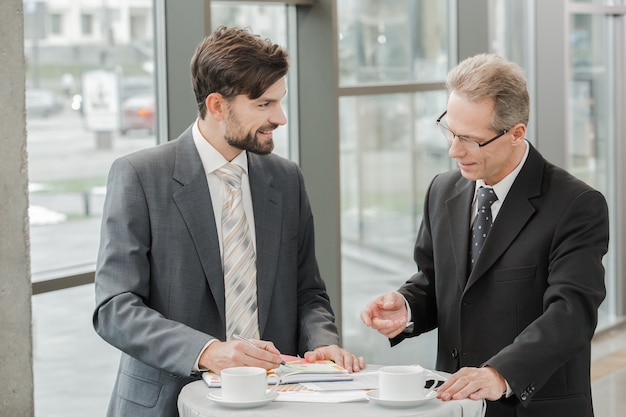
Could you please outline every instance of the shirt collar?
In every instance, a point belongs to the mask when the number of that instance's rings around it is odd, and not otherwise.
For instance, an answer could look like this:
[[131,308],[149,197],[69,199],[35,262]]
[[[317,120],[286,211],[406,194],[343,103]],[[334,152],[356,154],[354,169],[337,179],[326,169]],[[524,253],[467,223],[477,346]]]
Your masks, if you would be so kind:
[[515,180],[522,168],[529,154],[529,144],[525,141],[526,148],[525,153],[522,159],[515,169],[504,178],[500,181],[492,186],[487,186],[483,180],[479,178],[476,182],[475,187],[474,199],[476,196],[477,190],[481,187],[492,187],[500,203],[504,201],[513,184]]
[[[197,150],[199,154],[206,174],[208,175],[224,165],[228,162],[217,149],[210,144],[204,137],[200,131],[198,125],[199,119],[196,119],[192,127],[192,136]],[[247,151],[242,151],[230,162],[238,165],[243,168],[245,173],[248,173]]]

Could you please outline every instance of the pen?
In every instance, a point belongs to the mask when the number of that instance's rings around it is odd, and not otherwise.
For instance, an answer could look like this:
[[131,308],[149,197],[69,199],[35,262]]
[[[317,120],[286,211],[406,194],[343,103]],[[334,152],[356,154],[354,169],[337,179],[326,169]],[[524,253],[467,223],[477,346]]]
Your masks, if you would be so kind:
[[[243,341],[257,348],[262,349],[264,349],[262,347],[258,346],[252,342],[252,341],[241,336],[237,334],[233,334],[233,338],[238,340]],[[280,365],[288,366],[288,365],[285,361],[281,359]]]

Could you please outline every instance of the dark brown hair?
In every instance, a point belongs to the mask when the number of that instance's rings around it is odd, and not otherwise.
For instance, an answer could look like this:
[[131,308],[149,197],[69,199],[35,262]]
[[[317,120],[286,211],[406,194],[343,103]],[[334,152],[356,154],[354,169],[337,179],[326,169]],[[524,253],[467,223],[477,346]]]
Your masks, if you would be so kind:
[[197,101],[200,117],[204,119],[206,112],[205,98],[212,93],[218,93],[228,99],[244,93],[251,100],[258,98],[272,85],[287,74],[289,63],[286,49],[270,41],[252,33],[248,29],[220,26],[209,36],[204,39],[197,47],[191,62],[192,85]]

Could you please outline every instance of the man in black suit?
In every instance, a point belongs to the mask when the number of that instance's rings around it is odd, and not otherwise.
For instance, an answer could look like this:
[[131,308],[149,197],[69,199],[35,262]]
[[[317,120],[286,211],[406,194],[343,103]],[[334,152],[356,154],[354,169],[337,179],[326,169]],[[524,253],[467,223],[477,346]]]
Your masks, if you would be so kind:
[[[529,99],[525,79],[520,68],[495,54],[482,54],[464,60],[447,77],[448,96],[447,111],[436,121],[450,144],[449,154],[460,168],[434,177],[425,199],[423,218],[414,249],[414,256],[418,270],[399,290],[382,295],[368,303],[361,314],[362,322],[390,338],[392,345],[438,327],[437,369],[454,374],[439,388],[438,397],[444,400],[467,398],[487,400],[487,416],[593,416],[590,382],[590,344],[597,322],[597,310],[605,296],[603,257],[607,250],[609,229],[607,204],[602,194],[563,170],[547,162],[525,138],[529,114]],[[491,197],[482,202],[482,193]]]

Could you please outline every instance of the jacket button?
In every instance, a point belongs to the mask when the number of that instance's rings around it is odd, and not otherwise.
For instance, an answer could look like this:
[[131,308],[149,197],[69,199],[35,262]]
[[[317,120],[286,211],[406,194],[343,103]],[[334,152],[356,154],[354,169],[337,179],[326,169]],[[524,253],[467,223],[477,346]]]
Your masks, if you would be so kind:
[[520,396],[520,397],[522,401],[526,401],[528,398],[528,394],[525,392],[523,392]]
[[455,348],[453,348],[451,354],[452,358],[455,358],[455,360],[458,356],[458,350]]

